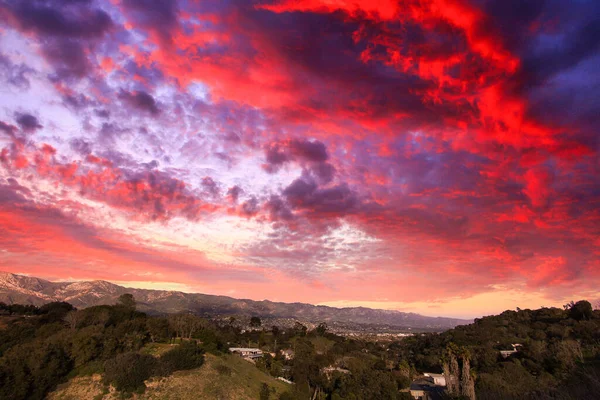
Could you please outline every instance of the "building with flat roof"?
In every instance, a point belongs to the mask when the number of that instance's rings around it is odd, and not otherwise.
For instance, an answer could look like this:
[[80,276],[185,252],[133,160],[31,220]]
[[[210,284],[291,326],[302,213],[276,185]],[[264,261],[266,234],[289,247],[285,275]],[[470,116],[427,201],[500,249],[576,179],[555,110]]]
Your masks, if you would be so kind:
[[446,387],[446,379],[444,375],[443,374],[435,373],[424,373],[422,374],[426,377],[432,378],[431,379],[434,385]]
[[423,376],[413,381],[410,386],[409,391],[412,396],[415,400],[441,400],[445,398],[444,396],[445,388],[434,384],[431,377]]
[[235,354],[237,354],[245,358],[252,359],[260,358],[263,357],[263,352],[261,349],[255,348],[229,348],[229,351]]

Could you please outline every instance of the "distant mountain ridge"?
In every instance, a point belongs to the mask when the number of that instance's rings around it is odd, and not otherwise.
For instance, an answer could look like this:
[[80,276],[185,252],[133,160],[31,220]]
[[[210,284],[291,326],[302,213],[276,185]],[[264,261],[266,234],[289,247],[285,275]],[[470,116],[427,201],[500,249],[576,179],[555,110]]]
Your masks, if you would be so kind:
[[294,318],[316,323],[333,321],[347,323],[385,325],[415,329],[448,329],[473,321],[450,318],[422,316],[418,314],[361,307],[339,308],[298,303],[282,303],[265,300],[258,301],[221,296],[171,291],[126,288],[106,281],[52,282],[43,279],[4,272],[0,272],[0,302],[39,305],[55,301],[65,301],[78,308],[82,308],[105,304],[114,304],[120,295],[130,293],[136,298],[139,310],[151,313],[171,313],[190,312],[201,315],[254,315],[263,317],[286,318]]

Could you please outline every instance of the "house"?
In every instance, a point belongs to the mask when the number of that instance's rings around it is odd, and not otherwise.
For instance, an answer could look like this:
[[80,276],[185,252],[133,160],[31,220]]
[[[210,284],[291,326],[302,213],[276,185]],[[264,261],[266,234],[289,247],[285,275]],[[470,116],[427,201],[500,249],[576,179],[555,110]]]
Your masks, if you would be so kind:
[[439,386],[434,384],[431,377],[424,376],[414,380],[411,384],[409,390],[412,397],[417,400],[440,400],[444,398],[444,392],[445,390],[443,386]]
[[343,374],[348,374],[351,372],[347,369],[331,366],[321,369],[323,370],[321,371],[327,375],[329,375],[334,372],[339,372]]
[[511,356],[513,354],[517,352],[516,350],[501,350],[500,353],[502,357],[506,359],[507,358]]
[[281,350],[282,355],[283,355],[286,360],[292,360],[294,357],[294,351],[291,349],[287,349],[285,350]]
[[445,387],[446,385],[446,379],[444,375],[443,374],[433,373],[423,373],[424,376],[430,378],[432,383],[437,386],[441,386]]
[[229,348],[229,351],[235,354],[237,354],[244,358],[252,360],[263,357],[263,351],[257,348]]
[[326,379],[331,379],[334,373],[348,374],[352,373],[350,371],[344,368],[330,366],[322,369],[321,372],[328,378]]
[[501,350],[500,353],[503,358],[505,358],[505,359],[518,352],[522,346],[522,344],[511,344],[512,348],[512,350]]

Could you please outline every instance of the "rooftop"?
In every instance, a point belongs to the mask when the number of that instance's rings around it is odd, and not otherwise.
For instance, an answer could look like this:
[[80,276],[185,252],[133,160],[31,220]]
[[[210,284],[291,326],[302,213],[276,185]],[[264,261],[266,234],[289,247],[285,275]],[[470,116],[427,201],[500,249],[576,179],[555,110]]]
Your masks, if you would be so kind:
[[433,384],[429,379],[423,377],[415,380],[411,383],[410,387],[410,391],[420,391],[427,392],[429,399],[434,400],[440,400],[444,398],[444,394],[445,390],[444,387],[438,386]]
[[229,348],[229,351],[234,352],[262,352],[262,350],[258,348]]

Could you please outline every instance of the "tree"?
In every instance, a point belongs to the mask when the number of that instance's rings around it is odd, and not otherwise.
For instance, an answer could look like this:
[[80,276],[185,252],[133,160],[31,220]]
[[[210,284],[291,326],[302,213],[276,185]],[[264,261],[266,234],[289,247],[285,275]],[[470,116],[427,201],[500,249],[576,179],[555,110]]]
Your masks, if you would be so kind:
[[307,327],[299,322],[296,321],[294,325],[294,330],[297,336],[306,336],[307,328]]
[[294,391],[301,397],[308,397],[323,386],[322,378],[320,374],[320,370],[325,365],[320,365],[317,359],[314,346],[308,339],[299,339],[295,341],[295,352],[291,372],[292,379],[295,384]]
[[261,320],[259,317],[255,316],[252,316],[250,320],[250,326],[253,327],[260,327],[261,325]]
[[71,304],[64,302],[52,302],[44,305],[39,308],[38,313],[46,316],[46,321],[51,322],[59,321],[63,320],[66,314],[74,310],[74,308]]
[[278,327],[274,325],[273,325],[271,330],[274,337],[278,337],[280,332],[280,331],[279,327]]
[[319,336],[323,336],[326,332],[328,328],[328,327],[326,323],[320,323],[316,329],[316,332]]
[[168,320],[166,318],[158,317],[147,318],[146,323],[147,329],[150,336],[150,340],[153,342],[161,342],[165,341],[170,338],[170,334],[171,332]]
[[83,318],[82,325],[84,326],[91,325],[95,325],[106,326],[112,321],[111,315],[115,314],[112,306],[95,306],[84,309],[80,311],[83,315],[82,320]]
[[273,352],[277,353],[277,344],[280,332],[280,330],[277,326],[273,325],[272,327],[273,343]]
[[578,321],[585,320],[591,320],[593,313],[593,309],[591,303],[585,300],[581,300],[576,303],[572,302],[564,306],[567,310],[569,317],[573,319]]
[[117,303],[118,305],[122,306],[128,310],[133,311],[136,309],[136,303],[133,295],[128,293],[122,295],[118,298]]
[[149,355],[134,353],[126,353],[119,355],[113,359],[109,360],[105,363],[105,372],[104,379],[106,384],[111,384],[119,391],[130,393],[136,391],[144,390],[145,386],[144,381],[151,377],[156,368],[156,359]]
[[194,334],[206,326],[206,321],[200,317],[190,314],[177,314],[169,316],[169,323],[171,326],[173,331],[175,331],[178,337],[184,338],[191,339]]
[[470,369],[470,353],[466,350],[462,350],[462,374],[460,383],[461,389],[461,395],[466,398],[470,400],[475,400],[475,387],[474,380],[471,374]]
[[77,330],[73,335],[71,341],[71,353],[77,367],[94,360],[100,357],[103,352],[103,345],[107,338],[100,326],[90,326]]
[[75,330],[83,318],[82,314],[76,310],[74,310],[69,312],[65,315],[64,320],[69,326],[71,330]]
[[58,383],[65,378],[72,368],[72,361],[69,357],[68,353],[60,341],[41,339],[21,345],[15,346],[0,359],[0,399],[29,400],[41,400],[45,398],[47,393],[55,388]]
[[168,375],[175,371],[182,370],[188,370],[198,368],[204,364],[204,350],[200,347],[198,345],[196,341],[187,341],[163,354],[160,358],[160,372],[164,375]]
[[443,369],[446,382],[447,386],[447,391],[450,396],[459,394],[459,368],[458,361],[456,357],[457,347],[451,342],[447,347],[444,355],[442,360],[443,362]]

